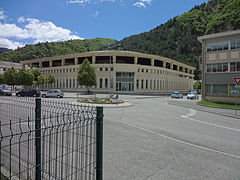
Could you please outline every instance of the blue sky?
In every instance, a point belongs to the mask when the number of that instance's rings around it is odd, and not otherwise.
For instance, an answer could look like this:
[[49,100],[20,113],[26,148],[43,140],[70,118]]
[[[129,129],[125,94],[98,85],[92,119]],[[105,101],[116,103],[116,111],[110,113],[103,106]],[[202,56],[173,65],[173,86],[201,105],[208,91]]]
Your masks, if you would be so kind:
[[165,22],[171,18],[186,12],[195,6],[208,1],[209,0],[0,0],[0,47],[4,47],[14,49],[21,47],[27,44],[33,44],[38,42],[53,41],[60,41],[72,39],[88,39],[100,37],[109,38],[120,40],[126,37],[148,31]]

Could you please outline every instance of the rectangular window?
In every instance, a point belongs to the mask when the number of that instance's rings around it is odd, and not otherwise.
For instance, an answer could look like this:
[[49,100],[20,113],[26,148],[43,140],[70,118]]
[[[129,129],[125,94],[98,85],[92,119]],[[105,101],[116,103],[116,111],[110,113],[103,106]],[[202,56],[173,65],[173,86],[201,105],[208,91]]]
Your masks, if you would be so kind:
[[223,72],[223,70],[222,63],[218,63],[217,66],[217,72]]
[[108,88],[108,79],[105,79],[105,88]]
[[217,64],[212,64],[212,72],[217,72]]
[[144,80],[141,80],[141,89],[145,88],[144,87]]
[[139,89],[139,80],[136,80],[136,88]]
[[240,71],[240,62],[237,62],[237,71]]
[[228,63],[223,63],[223,72],[228,72]]
[[146,89],[148,89],[148,80],[146,80]]
[[100,79],[100,88],[102,88],[102,79]]
[[207,64],[207,72],[212,72],[212,64]]
[[230,72],[235,72],[237,68],[236,66],[236,62],[231,62],[230,65]]

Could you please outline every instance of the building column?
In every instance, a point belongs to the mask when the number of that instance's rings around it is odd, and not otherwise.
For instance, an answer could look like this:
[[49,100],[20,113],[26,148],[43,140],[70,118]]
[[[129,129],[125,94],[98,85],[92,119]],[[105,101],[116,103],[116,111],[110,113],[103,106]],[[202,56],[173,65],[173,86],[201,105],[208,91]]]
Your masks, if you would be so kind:
[[95,64],[96,62],[96,56],[92,56],[92,64]]
[[78,58],[76,56],[74,59],[74,64],[77,65],[78,63]]
[[116,64],[116,55],[113,55],[112,58],[112,64]]
[[50,60],[49,63],[49,67],[52,67],[52,60]]
[[62,59],[62,66],[66,65],[65,64],[65,59]]
[[166,68],[166,63],[167,62],[163,61],[163,68]]
[[154,59],[151,59],[151,66],[154,66]]
[[138,62],[138,57],[134,57],[134,64],[137,64]]
[[39,68],[42,68],[42,62],[39,62]]
[[173,70],[173,63],[170,63],[170,69]]

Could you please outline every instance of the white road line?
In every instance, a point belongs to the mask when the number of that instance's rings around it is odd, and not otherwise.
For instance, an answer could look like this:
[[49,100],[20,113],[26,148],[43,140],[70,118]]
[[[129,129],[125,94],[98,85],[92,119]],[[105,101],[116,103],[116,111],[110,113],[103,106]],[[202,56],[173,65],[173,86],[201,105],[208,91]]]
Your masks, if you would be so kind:
[[196,110],[190,109],[189,109],[190,111],[191,112],[185,115],[180,116],[191,121],[197,122],[199,123],[206,124],[208,125],[217,127],[233,131],[240,132],[240,129],[237,129],[229,127],[216,124],[210,123],[195,119],[191,118],[192,115],[193,117],[196,113]]
[[[179,140],[179,139],[164,135],[153,131],[146,129],[142,127],[136,126],[136,125],[124,122],[120,122],[118,121],[117,123],[125,124],[126,125],[134,128],[137,129],[147,132],[151,134],[156,135],[169,140],[183,144],[200,149],[215,153],[223,155],[237,159],[239,159],[240,161],[240,156],[239,156],[232,154],[217,150],[209,148],[199,145],[188,142],[181,140]],[[108,121],[116,122],[117,121],[109,120]]]

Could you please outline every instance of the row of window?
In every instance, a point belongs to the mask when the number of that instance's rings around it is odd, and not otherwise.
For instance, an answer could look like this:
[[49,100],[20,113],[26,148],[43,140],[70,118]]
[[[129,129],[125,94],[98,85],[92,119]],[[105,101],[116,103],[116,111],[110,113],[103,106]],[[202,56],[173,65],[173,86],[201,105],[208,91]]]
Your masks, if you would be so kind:
[[232,40],[219,42],[209,43],[207,45],[207,52],[217,51],[230,50],[235,49],[239,49],[240,47],[240,39],[236,39],[238,40]]
[[[148,69],[144,69],[140,68],[139,67],[138,72],[147,73],[163,74],[168,74],[168,72],[170,76],[170,72],[160,70]],[[191,70],[189,70],[189,74],[192,74],[194,72]],[[180,71],[181,72],[183,72],[188,73],[188,70],[182,71],[184,70]]]
[[187,89],[188,85],[188,83],[186,82],[171,81],[163,80],[151,80],[145,79],[147,80],[139,79],[137,80],[136,81],[136,88],[138,89],[155,90],[182,90]]
[[239,97],[240,93],[240,89],[239,88],[235,88],[235,86],[234,85],[230,85],[230,88],[228,88],[228,85],[206,85],[206,94],[209,95],[213,95],[226,96],[231,95],[229,96],[234,96],[238,95]]
[[228,63],[219,63],[211,64],[207,64],[207,72],[239,72],[240,70],[240,62],[232,62]]

